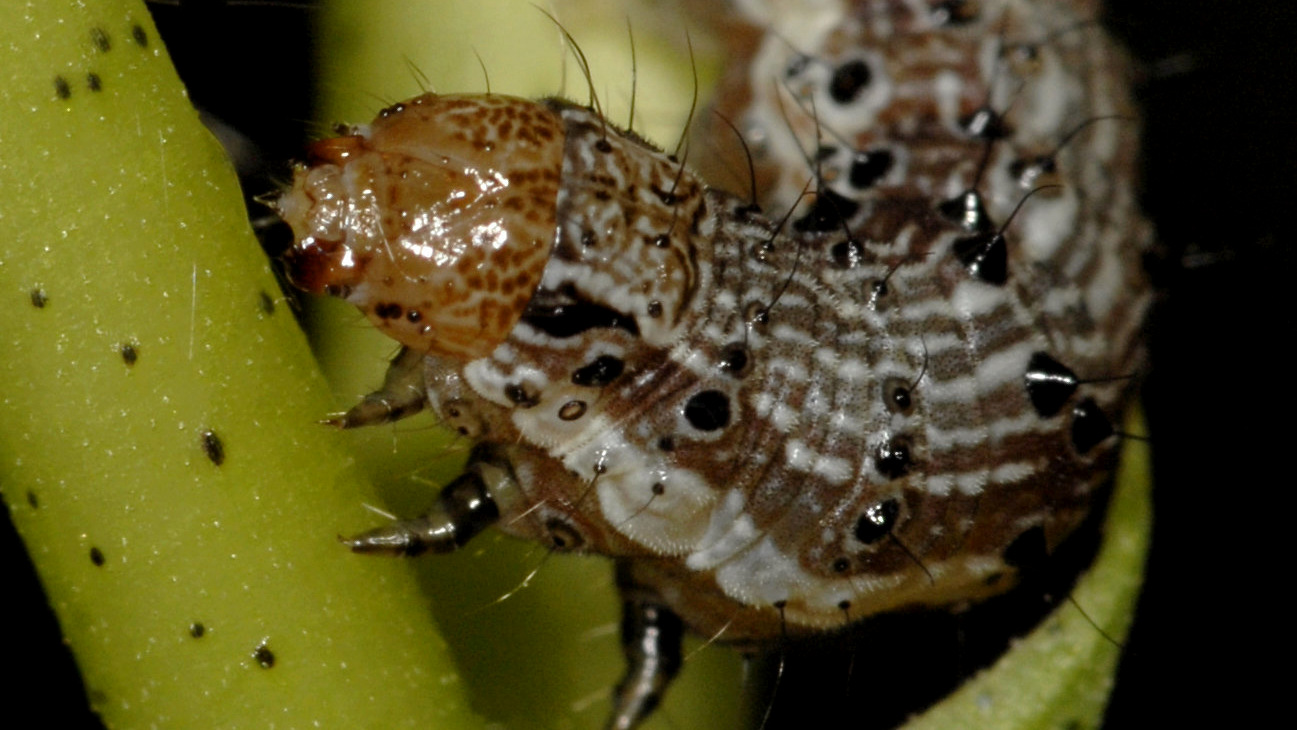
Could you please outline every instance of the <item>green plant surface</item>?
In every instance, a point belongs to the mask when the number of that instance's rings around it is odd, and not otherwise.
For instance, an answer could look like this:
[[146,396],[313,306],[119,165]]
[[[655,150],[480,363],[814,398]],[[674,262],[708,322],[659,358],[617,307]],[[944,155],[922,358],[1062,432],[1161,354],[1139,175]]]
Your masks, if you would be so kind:
[[0,338],[7,343],[0,387],[0,486],[83,674],[92,705],[109,728],[481,727],[461,695],[458,675],[426,611],[426,602],[406,564],[357,560],[333,540],[372,492],[347,452],[345,436],[315,424],[332,407],[326,386],[248,226],[237,181],[218,144],[199,123],[142,3],[119,0],[43,0],[0,10],[0,297]]

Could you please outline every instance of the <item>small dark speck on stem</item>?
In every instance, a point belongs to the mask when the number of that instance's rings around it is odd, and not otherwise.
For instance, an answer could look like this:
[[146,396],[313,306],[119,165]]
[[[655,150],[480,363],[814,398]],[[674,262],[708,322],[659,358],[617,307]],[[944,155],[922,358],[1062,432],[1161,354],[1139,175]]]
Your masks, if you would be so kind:
[[108,52],[111,48],[111,41],[106,32],[101,28],[96,27],[90,30],[90,34],[92,43],[99,52]]
[[201,435],[201,443],[203,451],[209,460],[214,464],[218,466],[222,465],[225,459],[225,453],[223,443],[219,436],[214,431],[208,430],[204,430]]
[[276,660],[275,656],[264,641],[257,646],[253,653],[253,658],[257,661],[258,665],[265,669],[271,669],[274,665]]

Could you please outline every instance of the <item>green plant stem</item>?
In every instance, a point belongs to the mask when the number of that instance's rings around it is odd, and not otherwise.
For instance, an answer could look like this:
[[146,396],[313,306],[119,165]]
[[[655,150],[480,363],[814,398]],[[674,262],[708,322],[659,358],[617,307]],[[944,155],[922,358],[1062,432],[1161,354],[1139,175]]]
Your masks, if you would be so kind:
[[331,406],[324,381],[247,225],[238,185],[220,147],[199,123],[142,3],[119,0],[47,0],[4,9],[0,32],[0,292],[0,335],[7,344],[0,390],[0,486],[85,679],[92,706],[110,728],[477,727],[407,565],[358,561],[333,540],[372,493],[347,452],[344,437],[314,423]]

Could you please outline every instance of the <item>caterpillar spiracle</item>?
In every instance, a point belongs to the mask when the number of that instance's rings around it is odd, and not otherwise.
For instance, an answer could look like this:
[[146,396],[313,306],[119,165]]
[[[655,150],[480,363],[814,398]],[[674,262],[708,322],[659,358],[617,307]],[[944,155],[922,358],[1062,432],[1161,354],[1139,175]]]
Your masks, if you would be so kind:
[[299,287],[346,299],[403,346],[382,387],[336,421],[345,428],[387,422],[427,409],[475,444],[467,465],[424,516],[394,522],[346,541],[356,552],[453,552],[489,526],[558,550],[611,556],[624,603],[625,678],[616,689],[611,727],[633,728],[652,712],[680,665],[680,638],[686,630],[748,650],[845,629],[877,615],[919,608],[959,611],[1011,589],[1021,569],[1056,551],[1103,500],[1121,438],[1115,426],[1144,357],[1141,333],[1151,291],[1140,262],[1151,233],[1133,201],[1137,134],[1122,55],[1093,21],[1095,2],[878,2],[730,3],[702,12],[731,42],[732,65],[686,162],[604,118],[596,108],[564,100],[424,93],[313,145],[275,207],[295,233],[286,268]]

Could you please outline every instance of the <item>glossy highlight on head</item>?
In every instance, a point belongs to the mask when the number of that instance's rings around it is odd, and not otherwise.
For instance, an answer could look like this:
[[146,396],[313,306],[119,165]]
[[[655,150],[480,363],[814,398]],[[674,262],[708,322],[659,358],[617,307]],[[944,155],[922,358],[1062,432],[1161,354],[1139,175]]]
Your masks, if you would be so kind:
[[563,135],[562,122],[542,104],[502,95],[466,96],[426,94],[384,109],[371,124],[344,129],[350,134],[316,142],[308,149],[308,162],[297,166],[291,188],[276,201],[276,209],[293,230],[295,242],[285,257],[290,278],[305,290],[336,295],[356,305],[385,333],[414,350],[470,359],[486,355],[507,336],[529,302],[554,243],[556,198],[561,174]]

